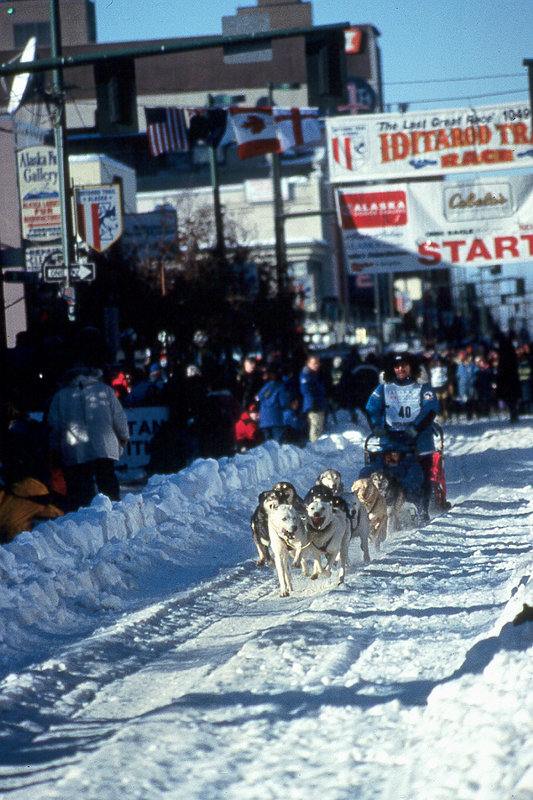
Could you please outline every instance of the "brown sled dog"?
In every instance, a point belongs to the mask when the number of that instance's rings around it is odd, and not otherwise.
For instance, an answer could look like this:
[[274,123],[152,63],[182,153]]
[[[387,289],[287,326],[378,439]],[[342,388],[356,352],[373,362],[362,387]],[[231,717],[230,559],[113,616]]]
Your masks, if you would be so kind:
[[355,493],[367,512],[369,520],[369,538],[379,548],[380,543],[385,540],[387,533],[387,507],[385,499],[380,493],[371,478],[371,477],[357,479],[352,486],[352,491]]

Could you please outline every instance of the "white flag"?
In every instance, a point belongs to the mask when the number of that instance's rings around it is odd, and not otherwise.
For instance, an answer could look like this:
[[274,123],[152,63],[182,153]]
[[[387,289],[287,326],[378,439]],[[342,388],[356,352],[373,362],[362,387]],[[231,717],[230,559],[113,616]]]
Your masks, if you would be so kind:
[[300,148],[320,144],[322,137],[322,132],[320,122],[318,118],[318,108],[284,108],[274,107],[273,112],[276,125],[277,135],[280,142],[282,152],[295,148]]

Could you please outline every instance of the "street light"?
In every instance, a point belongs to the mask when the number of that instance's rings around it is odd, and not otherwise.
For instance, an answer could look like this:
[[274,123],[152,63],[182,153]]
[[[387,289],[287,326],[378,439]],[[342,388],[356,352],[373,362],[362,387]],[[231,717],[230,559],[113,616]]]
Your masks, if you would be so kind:
[[[274,207],[274,218],[275,246],[278,294],[282,294],[285,287],[286,275],[286,258],[287,260],[284,220],[284,213],[283,200],[281,188],[281,162],[279,153],[272,153],[272,172]],[[287,83],[277,84],[269,83],[268,90],[269,105],[274,108],[274,100],[273,93],[274,89],[279,90],[300,89],[300,83]]]
[[[209,156],[211,183],[212,185],[216,236],[216,251],[219,258],[223,261],[225,258],[225,249],[224,232],[222,210],[220,200],[220,191],[217,158],[217,145],[212,143],[209,147]],[[208,94],[208,108],[213,108],[221,106],[229,106],[241,102],[245,99],[245,95],[214,95]]]

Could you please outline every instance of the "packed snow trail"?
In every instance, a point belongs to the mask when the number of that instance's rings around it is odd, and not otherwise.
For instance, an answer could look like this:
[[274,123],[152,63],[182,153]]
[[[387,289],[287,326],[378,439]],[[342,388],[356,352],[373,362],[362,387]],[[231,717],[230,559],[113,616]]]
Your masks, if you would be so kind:
[[[529,761],[533,739],[533,700],[530,694],[533,621],[516,627],[511,623],[525,601],[533,606],[531,549],[533,429],[527,422],[513,429],[501,422],[449,427],[446,470],[453,509],[421,529],[392,535],[368,566],[363,566],[359,546],[351,545],[352,568],[343,586],[328,578],[313,582],[296,573],[291,598],[280,598],[274,571],[256,569],[248,519],[257,493],[275,481],[243,490],[245,475],[203,493],[201,513],[191,521],[187,549],[209,559],[206,530],[220,546],[225,535],[229,560],[210,577],[210,564],[180,591],[165,592],[170,577],[167,569],[159,599],[108,621],[93,633],[66,644],[53,632],[47,658],[7,675],[0,687],[1,730],[0,785],[15,800],[89,798],[183,798],[187,800],[299,800],[316,791],[331,800],[362,798],[532,800],[533,774]],[[290,479],[303,492],[326,465],[340,469],[349,484],[361,462],[360,439],[331,436],[300,457],[293,474],[288,463],[279,478]],[[130,543],[135,553],[161,553],[162,539],[142,528]],[[156,593],[142,569],[136,577],[148,601]],[[168,499],[167,515],[159,525],[170,536],[171,520]],[[113,552],[117,569],[124,568],[123,553]]]

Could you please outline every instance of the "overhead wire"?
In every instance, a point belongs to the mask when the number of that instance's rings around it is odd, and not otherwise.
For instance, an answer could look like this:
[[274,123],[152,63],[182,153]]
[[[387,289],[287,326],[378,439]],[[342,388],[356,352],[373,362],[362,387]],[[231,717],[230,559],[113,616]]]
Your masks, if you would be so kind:
[[487,80],[496,80],[502,78],[524,77],[524,73],[513,73],[494,75],[448,78],[420,79],[416,79],[401,81],[393,81],[387,82],[388,86],[397,85],[424,84],[445,83],[464,81]]
[[397,103],[399,102],[407,104],[434,103],[457,101],[460,102],[467,102],[473,99],[480,99],[492,97],[497,97],[505,95],[510,95],[527,94],[527,89],[518,89],[513,90],[483,94],[470,94],[462,96],[439,98],[416,99],[410,100],[387,101],[390,103]]
[[[448,97],[413,99],[412,100],[404,99],[388,103],[393,105],[400,102],[405,105],[428,104],[432,104],[444,102],[470,102],[471,100],[514,95],[528,95],[528,87],[497,90],[486,93],[479,93]],[[474,81],[506,79],[517,77],[527,77],[526,73],[503,73],[498,75],[489,75],[458,77],[451,78],[419,79],[415,79],[403,81],[389,81],[384,82],[384,92],[389,87],[397,86],[418,85],[422,86],[439,83],[469,82]]]

